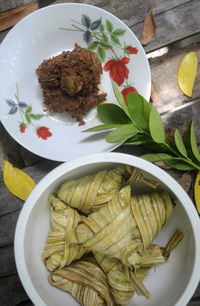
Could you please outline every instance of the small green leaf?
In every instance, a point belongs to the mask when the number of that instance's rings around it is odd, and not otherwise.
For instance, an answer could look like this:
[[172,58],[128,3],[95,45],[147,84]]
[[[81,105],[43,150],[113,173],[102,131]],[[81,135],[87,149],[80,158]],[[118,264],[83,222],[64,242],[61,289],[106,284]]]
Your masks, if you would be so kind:
[[127,124],[131,123],[131,121],[130,119],[119,106],[111,103],[107,103],[105,104],[101,104],[97,107],[97,111],[100,118],[103,122],[108,123],[123,124]]
[[111,33],[113,31],[114,27],[112,23],[108,20],[106,20],[106,24],[105,25],[108,32]]
[[168,154],[164,153],[158,153],[154,154],[147,154],[140,156],[142,158],[151,162],[164,161],[173,159],[174,157]]
[[99,44],[102,48],[107,49],[108,49],[108,50],[112,48],[112,45],[107,42],[102,42],[104,41],[100,42],[99,43]]
[[113,33],[114,35],[119,36],[123,36],[125,34],[126,30],[124,29],[118,28],[114,30]]
[[152,139],[157,143],[165,143],[165,132],[163,123],[161,118],[157,110],[153,108],[152,109],[150,113],[149,120],[149,128]]
[[42,114],[34,114],[30,113],[30,118],[34,120],[39,120],[45,116]]
[[102,36],[102,41],[106,43],[107,41],[108,43],[108,39],[109,40],[107,35],[103,33]]
[[104,31],[104,25],[102,23],[99,28],[100,32],[103,33]]
[[194,155],[197,160],[200,161],[200,155],[197,144],[195,133],[194,128],[194,124],[192,120],[191,125],[190,132],[190,136],[191,148]]
[[94,42],[96,41],[92,42],[89,44],[87,49],[92,51],[96,49],[98,45],[98,42]]
[[25,112],[25,118],[29,125],[31,122],[31,118],[29,113],[27,112]]
[[138,134],[128,139],[125,143],[127,145],[144,145],[146,143],[152,142],[152,139],[146,135],[141,133],[139,134]]
[[118,37],[116,35],[112,34],[111,35],[111,39],[114,44],[121,45],[121,44]]
[[144,130],[149,131],[149,119],[150,113],[152,109],[151,104],[146,101],[144,97],[143,97],[137,93],[134,93],[132,92],[127,95],[126,100],[128,106],[128,110],[130,117],[132,120],[136,125],[138,127]]
[[32,111],[32,106],[30,104],[26,109],[26,114],[33,112]]
[[100,62],[104,62],[106,58],[106,54],[104,49],[100,47],[98,47],[97,52],[98,58]]
[[160,153],[156,154],[146,154],[140,157],[151,162],[162,161],[166,163],[169,166],[176,169],[185,171],[189,170],[193,170],[194,168],[194,167],[181,158],[177,158],[172,156],[168,154],[163,153]]
[[116,83],[111,79],[113,90],[116,98],[119,104],[127,115],[130,117],[128,111],[124,98],[119,89]]
[[109,133],[106,138],[106,141],[110,143],[115,143],[122,142],[135,135],[139,132],[137,128],[132,124],[128,124],[130,125],[123,125],[117,128]]
[[195,168],[191,165],[185,161],[181,159],[175,158],[171,160],[166,160],[165,163],[169,166],[173,168],[178,170],[187,171],[194,170]]
[[88,132],[99,131],[109,129],[116,127],[120,126],[118,125],[120,124],[116,124],[112,123],[114,124],[108,124],[98,125],[94,127],[87,129],[81,132]]
[[178,150],[183,156],[187,157],[187,154],[186,149],[184,144],[180,133],[178,129],[175,129],[174,138],[176,146]]

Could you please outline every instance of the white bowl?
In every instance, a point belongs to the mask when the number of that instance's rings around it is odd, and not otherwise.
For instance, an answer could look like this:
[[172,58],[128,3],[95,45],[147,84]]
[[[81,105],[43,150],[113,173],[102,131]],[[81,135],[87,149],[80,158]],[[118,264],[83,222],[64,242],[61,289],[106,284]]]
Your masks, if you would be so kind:
[[15,257],[18,272],[23,285],[27,293],[34,304],[40,306],[46,305],[50,306],[77,305],[77,303],[70,295],[51,286],[47,281],[48,272],[42,262],[41,258],[44,247],[47,234],[50,229],[50,223],[48,197],[50,193],[55,191],[60,184],[67,179],[78,178],[82,176],[121,164],[127,164],[136,167],[151,177],[156,178],[159,182],[160,188],[168,191],[176,200],[177,205],[174,209],[172,216],[157,236],[154,242],[164,246],[176,229],[180,229],[184,233],[184,238],[171,254],[168,263],[157,266],[155,272],[153,268],[144,281],[145,285],[152,294],[152,301],[146,299],[135,295],[131,301],[130,305],[141,306],[149,305],[160,306],[182,306],[186,305],[192,296],[198,284],[200,277],[200,220],[192,202],[180,185],[170,176],[166,172],[154,165],[142,159],[137,157],[119,153],[101,153],[83,157],[61,165],[52,171],[44,178],[39,183],[32,192],[24,205],[18,220],[15,236]]

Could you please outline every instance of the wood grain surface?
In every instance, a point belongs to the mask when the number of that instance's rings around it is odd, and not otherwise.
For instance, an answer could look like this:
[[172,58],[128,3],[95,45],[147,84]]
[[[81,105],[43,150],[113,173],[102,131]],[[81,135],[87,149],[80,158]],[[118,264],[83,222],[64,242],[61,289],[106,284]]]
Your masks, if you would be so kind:
[[[193,118],[195,123],[195,131],[200,145],[200,127],[199,123],[200,113],[200,93],[199,89],[200,79],[199,68],[200,56],[199,52],[200,42],[193,43],[192,38],[189,45],[184,44],[185,39],[194,35],[200,32],[200,23],[199,19],[200,5],[200,0],[124,0],[123,4],[119,1],[113,0],[57,1],[43,0],[39,2],[39,7],[54,3],[78,2],[95,5],[108,11],[118,17],[127,24],[140,40],[144,21],[149,8],[153,10],[154,17],[156,25],[156,32],[151,42],[145,48],[149,58],[151,73],[157,96],[157,101],[152,104],[161,114],[166,128],[177,127],[185,121],[188,122]],[[21,209],[23,206],[23,202],[12,195],[4,185],[2,171],[4,158],[10,161],[16,166],[21,168],[33,178],[37,183],[50,171],[61,163],[47,160],[33,154],[22,147],[14,141],[0,123],[0,238],[0,254],[1,258],[0,281],[0,305],[5,306],[32,305],[22,286],[18,276],[14,260],[14,254],[13,247],[15,226]],[[184,55],[191,51],[195,51],[198,57],[198,72],[196,81],[194,87],[192,98],[186,97],[180,90],[177,84],[177,70],[180,62]],[[139,156],[144,153],[144,148],[131,146],[121,146],[113,151]],[[200,306],[200,285],[196,291],[188,306]],[[181,172],[172,170],[166,171],[176,179],[181,176]],[[9,31],[0,32],[0,43]],[[192,188],[189,193],[192,199]],[[161,47],[166,49],[160,50]]]

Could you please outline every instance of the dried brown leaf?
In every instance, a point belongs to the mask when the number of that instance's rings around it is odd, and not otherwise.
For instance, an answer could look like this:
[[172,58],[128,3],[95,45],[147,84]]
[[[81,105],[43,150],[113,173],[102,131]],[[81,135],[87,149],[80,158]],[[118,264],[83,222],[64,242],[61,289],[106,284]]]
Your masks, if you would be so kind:
[[148,13],[144,21],[143,29],[142,33],[141,42],[142,45],[147,45],[151,40],[155,33],[156,27],[153,14],[151,9],[149,9]]
[[154,103],[158,101],[158,96],[157,92],[156,87],[153,81],[152,80],[151,87],[151,99],[153,103],[154,101]]
[[171,169],[171,167],[166,164],[162,161],[158,161],[153,163],[155,164],[159,167],[166,170]]
[[178,182],[183,188],[186,192],[188,192],[190,188],[192,181],[192,175],[188,173],[185,173],[177,180]]

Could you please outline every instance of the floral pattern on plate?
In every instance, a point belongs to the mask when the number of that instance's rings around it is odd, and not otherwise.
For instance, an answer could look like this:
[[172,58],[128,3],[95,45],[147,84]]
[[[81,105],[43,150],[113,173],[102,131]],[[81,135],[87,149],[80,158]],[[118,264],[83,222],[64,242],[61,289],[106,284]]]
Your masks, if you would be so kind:
[[44,116],[43,114],[37,114],[33,113],[32,106],[27,104],[27,103],[20,101],[19,96],[19,92],[17,84],[16,87],[16,92],[15,96],[16,100],[12,99],[7,99],[6,102],[10,109],[8,113],[8,115],[13,115],[17,113],[19,110],[20,116],[19,126],[19,130],[21,133],[25,133],[27,128],[31,126],[33,127],[35,132],[38,137],[44,140],[45,140],[52,136],[53,135],[50,131],[48,127],[44,126],[36,125],[32,122],[41,120]]

